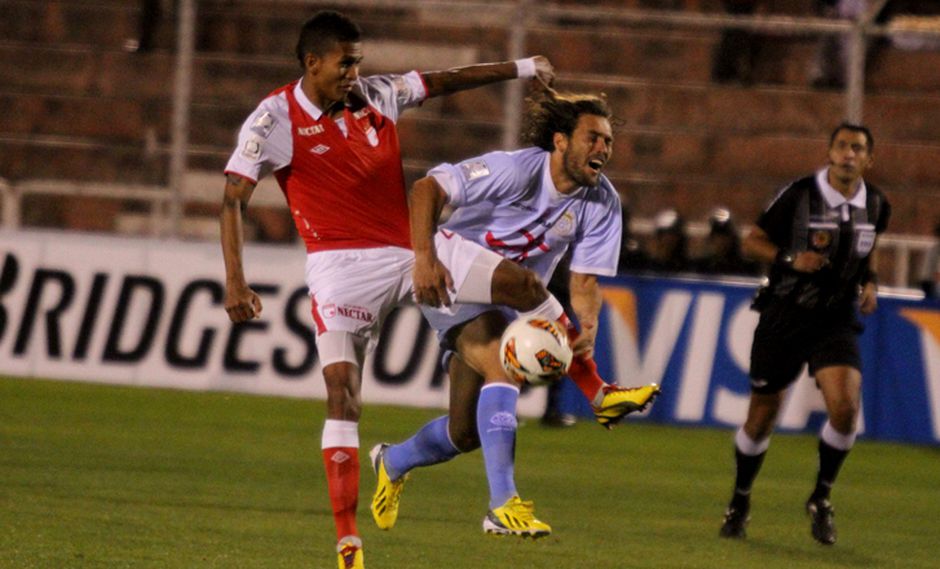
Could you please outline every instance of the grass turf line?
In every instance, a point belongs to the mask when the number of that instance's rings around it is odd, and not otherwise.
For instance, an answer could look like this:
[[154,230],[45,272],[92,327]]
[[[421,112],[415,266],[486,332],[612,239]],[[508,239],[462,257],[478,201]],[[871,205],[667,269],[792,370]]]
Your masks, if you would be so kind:
[[[375,442],[401,440],[440,411],[367,405],[360,428],[362,471],[359,523],[369,569],[469,569],[511,567],[578,569],[585,567],[687,568],[936,568],[934,542],[940,531],[940,465],[938,449],[860,441],[848,460],[833,495],[841,541],[831,549],[813,543],[802,505],[813,484],[816,438],[776,435],[755,489],[748,541],[722,541],[716,536],[733,477],[730,431],[627,423],[610,432],[585,420],[572,429],[552,430],[524,421],[519,430],[516,476],[522,498],[535,500],[537,516],[554,526],[554,535],[538,542],[493,538],[482,534],[481,522],[488,503],[480,452],[458,458],[450,463],[416,471],[405,490],[398,526],[387,533],[374,528],[367,506],[375,483],[366,454]],[[0,568],[107,567],[335,567],[334,533],[318,447],[324,407],[320,401],[0,378]]]

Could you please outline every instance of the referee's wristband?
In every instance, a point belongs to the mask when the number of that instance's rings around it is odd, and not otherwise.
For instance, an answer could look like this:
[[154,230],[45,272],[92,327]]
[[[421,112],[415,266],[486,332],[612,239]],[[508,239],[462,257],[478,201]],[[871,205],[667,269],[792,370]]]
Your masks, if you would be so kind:
[[530,78],[536,76],[536,66],[534,56],[529,58],[519,59],[514,61],[517,71],[517,78]]

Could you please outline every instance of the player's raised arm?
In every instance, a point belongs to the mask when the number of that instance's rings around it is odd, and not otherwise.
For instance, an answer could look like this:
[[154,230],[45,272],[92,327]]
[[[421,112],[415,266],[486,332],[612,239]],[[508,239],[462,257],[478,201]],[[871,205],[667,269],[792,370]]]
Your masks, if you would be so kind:
[[220,219],[221,229],[221,241],[226,273],[225,308],[232,322],[242,322],[260,316],[262,305],[259,297],[248,285],[245,279],[242,259],[243,237],[243,215],[256,184],[241,176],[230,174],[226,178],[222,211]]
[[550,87],[554,80],[555,75],[553,66],[546,57],[539,55],[533,57],[512,61],[493,63],[480,64],[439,71],[426,72],[421,74],[427,90],[428,98],[439,96],[459,91],[478,87],[497,82],[520,78],[536,78],[544,87]]
[[415,254],[415,266],[413,276],[413,282],[416,302],[433,306],[450,305],[449,291],[453,289],[453,281],[449,272],[439,260],[436,254],[434,239],[442,209],[447,201],[446,193],[432,175],[419,180],[413,185],[408,197],[412,248]]

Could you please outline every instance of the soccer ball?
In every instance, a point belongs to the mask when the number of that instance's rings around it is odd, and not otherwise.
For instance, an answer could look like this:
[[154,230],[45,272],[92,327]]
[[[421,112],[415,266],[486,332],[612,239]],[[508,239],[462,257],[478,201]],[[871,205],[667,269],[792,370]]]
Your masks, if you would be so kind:
[[510,324],[502,335],[500,347],[500,357],[502,365],[510,378],[520,383],[525,382],[534,385],[545,385],[561,378],[567,371],[573,356],[565,331],[558,323],[542,318],[519,318]]

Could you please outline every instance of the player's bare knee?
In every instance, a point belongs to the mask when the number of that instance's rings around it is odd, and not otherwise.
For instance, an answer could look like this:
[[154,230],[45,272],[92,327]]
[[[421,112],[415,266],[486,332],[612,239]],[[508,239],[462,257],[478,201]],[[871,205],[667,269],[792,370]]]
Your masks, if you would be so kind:
[[515,308],[525,311],[533,310],[546,301],[549,294],[546,288],[536,274],[530,270],[524,271],[524,277],[517,293],[520,306]]
[[833,428],[841,434],[846,435],[853,433],[856,429],[856,424],[858,412],[857,407],[850,402],[845,402],[835,405],[829,414],[829,421]]
[[326,366],[323,371],[327,394],[327,405],[329,418],[357,421],[361,414],[361,403],[356,386],[356,379],[350,370],[351,364],[340,363],[340,364]]
[[745,434],[752,440],[758,442],[766,440],[773,432],[773,423],[769,423],[767,424],[746,424],[744,428]]
[[451,433],[452,442],[456,449],[462,453],[466,453],[478,449],[481,445],[479,437],[475,430],[465,430],[459,433]]
[[494,304],[502,304],[519,311],[531,311],[547,300],[549,293],[537,275],[532,271],[505,260],[500,266],[503,270],[494,275],[492,298]]

